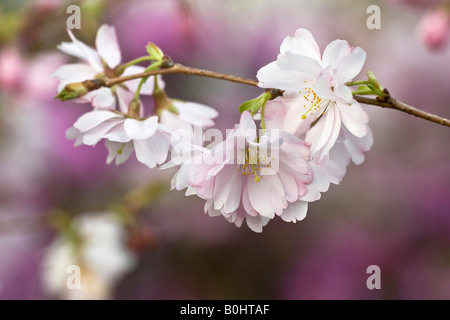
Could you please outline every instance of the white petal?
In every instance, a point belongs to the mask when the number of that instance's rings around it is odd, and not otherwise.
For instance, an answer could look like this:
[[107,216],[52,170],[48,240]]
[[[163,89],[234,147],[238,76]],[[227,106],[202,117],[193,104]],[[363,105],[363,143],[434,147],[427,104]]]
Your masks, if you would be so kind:
[[105,61],[109,68],[113,69],[119,65],[121,61],[121,53],[118,41],[116,32],[114,27],[106,25],[102,25],[99,29],[97,33],[96,40],[96,45],[97,51],[101,58]]
[[293,38],[289,36],[284,39],[281,45],[280,50],[281,53],[284,54],[288,51],[297,54],[305,56],[312,58],[317,61],[320,61],[320,51],[319,47],[311,33],[305,29],[297,29]]
[[74,127],[81,131],[81,132],[85,132],[93,128],[103,122],[110,119],[116,118],[120,119],[121,117],[114,113],[109,111],[92,111],[83,115],[75,122]]
[[[116,86],[116,93],[120,111],[124,114],[128,114],[129,105],[132,100],[134,97],[134,93],[128,90],[127,90],[120,86]],[[142,108],[142,103],[141,106]]]
[[284,210],[282,215],[281,216],[282,219],[287,222],[295,222],[303,220],[306,216],[307,215],[308,203],[304,201],[299,200],[295,202],[290,204],[289,205],[285,210]]
[[107,159],[107,164],[109,164],[113,161],[115,160],[115,165],[119,165],[125,162],[130,156],[134,148],[132,143],[119,143],[106,140],[105,144],[109,152]]
[[71,38],[73,44],[63,43],[58,48],[62,51],[80,58],[86,60],[93,68],[97,73],[103,72],[103,66],[101,62],[100,58],[98,54],[94,49],[80,41],[76,39],[71,30],[68,30],[69,37]]
[[99,140],[103,139],[107,132],[108,132],[118,124],[124,120],[120,119],[116,119],[114,118],[103,122],[85,133],[83,137],[83,143],[87,145],[95,145]]
[[343,104],[338,103],[337,107],[338,106],[342,121],[345,126],[351,133],[357,137],[361,137],[365,136],[368,132],[368,126],[366,125],[369,119],[368,115],[358,102],[351,105]]
[[114,109],[116,104],[116,99],[109,88],[100,88],[100,89],[93,91],[92,104],[93,107],[101,109]]
[[185,102],[181,101],[173,100],[173,105],[177,108],[180,118],[189,123],[193,125],[204,126],[209,127],[214,126],[214,122],[212,119],[218,117],[218,112],[214,109],[205,105],[197,103],[191,102]]
[[104,136],[105,139],[115,142],[124,143],[130,142],[131,138],[127,135],[124,129],[124,120],[122,117],[122,121],[121,121],[114,127],[109,130]]
[[60,80],[65,82],[65,84],[79,82],[95,78],[96,72],[90,65],[86,64],[78,63],[80,64],[67,64],[60,67],[55,71],[52,75]]
[[257,132],[257,128],[255,123],[251,115],[248,111],[244,111],[241,116],[239,126],[239,131],[243,132],[247,138],[251,141],[252,141],[256,139]]
[[257,78],[259,82],[258,86],[262,88],[277,88],[288,91],[293,92],[297,92],[301,90],[302,84],[302,79],[298,79],[300,77],[291,70],[282,70],[278,65],[277,60],[259,69],[257,73]]
[[136,140],[143,140],[148,138],[152,136],[156,131],[158,127],[158,116],[153,116],[143,120],[138,120],[129,118],[125,120],[124,124],[124,128],[126,133],[131,139]]
[[325,49],[323,53],[322,60],[322,67],[325,68],[330,67],[335,68],[351,51],[351,47],[347,41],[343,40],[335,40],[328,45]]
[[352,49],[351,53],[345,57],[337,67],[336,75],[339,82],[343,84],[354,79],[361,71],[366,59],[366,52],[362,48],[358,47],[353,49]]
[[157,132],[152,136],[145,140],[134,140],[134,144],[137,160],[146,165],[150,168],[154,168],[158,164],[162,164],[166,159],[168,154],[169,146],[169,139],[161,133]]
[[253,231],[257,233],[261,233],[263,231],[263,227],[264,223],[263,222],[262,217],[257,217],[247,216],[246,219],[247,226]]
[[[279,67],[283,70],[290,70],[300,75],[304,76],[306,81],[311,80],[308,76],[314,78],[318,77],[323,69],[319,62],[309,57],[296,54],[291,52],[287,52],[283,55],[278,55],[277,62]],[[299,83],[302,79],[304,78],[299,78]]]
[[334,91],[335,95],[339,98],[342,103],[351,103],[352,99],[353,101],[353,96],[352,92],[350,88],[344,84],[340,85],[338,85],[334,87]]

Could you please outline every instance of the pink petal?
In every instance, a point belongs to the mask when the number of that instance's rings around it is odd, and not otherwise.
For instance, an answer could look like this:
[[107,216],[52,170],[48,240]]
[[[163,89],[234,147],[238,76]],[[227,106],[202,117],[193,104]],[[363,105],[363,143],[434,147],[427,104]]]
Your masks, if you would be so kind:
[[248,195],[252,206],[262,217],[273,218],[275,214],[281,214],[285,203],[283,187],[277,175],[273,175],[271,176],[263,176],[260,182],[256,182],[252,175],[247,178]]
[[217,210],[222,210],[226,213],[231,213],[237,210],[240,204],[241,195],[242,191],[243,177],[241,173],[237,172],[236,168],[232,165],[227,165],[216,177],[214,193],[214,208]]
[[96,46],[98,53],[103,60],[107,64],[109,68],[113,69],[119,65],[121,61],[121,53],[115,29],[114,27],[106,25],[102,25],[99,29],[97,33],[96,40]]

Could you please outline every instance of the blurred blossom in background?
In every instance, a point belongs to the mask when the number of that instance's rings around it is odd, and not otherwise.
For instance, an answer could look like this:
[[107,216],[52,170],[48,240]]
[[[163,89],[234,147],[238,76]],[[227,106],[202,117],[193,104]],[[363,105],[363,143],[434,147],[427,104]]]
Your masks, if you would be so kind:
[[[203,203],[194,197],[185,197],[184,192],[170,191],[170,180],[175,171],[150,170],[133,159],[118,167],[105,164],[107,151],[104,145],[73,147],[73,142],[65,139],[65,132],[90,106],[55,100],[57,82],[51,75],[60,65],[74,61],[56,50],[58,43],[68,40],[66,29],[67,7],[74,3],[81,7],[81,30],[73,31],[80,40],[93,46],[98,26],[107,23],[116,27],[125,62],[145,54],[145,45],[152,41],[176,61],[189,66],[208,69],[254,79],[259,68],[275,59],[282,39],[301,27],[310,30],[322,48],[334,39],[344,39],[367,50],[367,62],[362,71],[372,70],[394,97],[432,113],[450,118],[450,51],[447,47],[450,8],[449,1],[358,1],[220,0],[212,2],[196,0],[74,1],[0,1],[0,299],[299,299],[450,299],[450,133],[447,128],[395,111],[364,105],[369,114],[375,143],[362,165],[349,167],[342,184],[331,187],[321,200],[310,205],[307,219],[294,225],[275,220],[259,235],[244,227],[238,229],[223,219],[209,217],[203,213]],[[239,119],[238,105],[260,94],[260,89],[216,80],[168,74],[164,78],[169,96],[205,104],[218,109],[217,127],[222,130],[232,127]],[[68,264],[80,265],[83,291],[69,292],[64,288]],[[372,4],[380,5],[382,14],[381,30],[368,30],[366,8]],[[381,290],[368,290],[366,268],[377,264],[381,270]]]

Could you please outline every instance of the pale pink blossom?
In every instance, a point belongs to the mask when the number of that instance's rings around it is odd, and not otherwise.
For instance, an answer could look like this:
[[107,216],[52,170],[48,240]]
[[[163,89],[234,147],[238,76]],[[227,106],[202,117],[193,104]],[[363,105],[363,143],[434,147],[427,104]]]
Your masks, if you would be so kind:
[[260,69],[257,75],[260,87],[267,88],[276,88],[284,90],[286,95],[296,94],[300,95],[298,114],[289,121],[298,122],[297,126],[307,126],[318,120],[314,127],[308,132],[304,140],[311,146],[311,152],[321,160],[327,155],[335,143],[340,131],[342,124],[356,137],[364,137],[368,132],[368,115],[353,97],[351,90],[346,84],[359,74],[366,59],[366,52],[359,47],[353,48],[345,40],[335,40],[328,45],[322,55],[316,42],[310,32],[304,29],[298,29],[293,37],[288,37],[282,42],[277,60]]
[[[331,183],[338,185],[342,180],[350,161],[358,165],[364,161],[364,152],[369,151],[373,143],[373,138],[370,129],[366,135],[360,138],[355,136],[348,131],[345,126],[341,126],[338,136],[334,145],[328,154],[321,158],[321,153],[312,153],[310,159],[310,163],[313,173],[313,179],[311,183],[306,186],[306,194],[299,198],[303,201],[312,202],[320,199],[322,193],[327,191]],[[312,119],[307,120],[303,120],[298,116],[302,111],[303,105],[306,101],[304,96],[297,94],[288,94],[268,102],[265,109],[265,119],[267,128],[282,130],[294,135],[303,140],[315,127],[311,128],[312,123]]]
[[[111,299],[114,287],[124,274],[132,270],[136,263],[136,257],[125,245],[126,235],[124,227],[112,212],[88,212],[78,217],[72,222],[71,226],[81,243],[75,243],[73,237],[66,237],[62,235],[54,240],[47,249],[43,258],[42,269],[42,277],[43,287],[50,296],[65,299]],[[75,271],[77,266],[80,273],[80,288],[68,288],[68,276]]]
[[[60,81],[58,89],[59,93],[68,83],[78,83],[86,80],[93,79],[100,75],[115,76],[119,76],[117,69],[120,65],[122,58],[118,40],[116,34],[115,28],[107,25],[102,25],[97,32],[96,41],[96,49],[90,47],[77,39],[69,29],[68,32],[72,42],[64,42],[59,45],[58,49],[83,61],[82,63],[68,64],[62,66],[53,73]],[[114,109],[116,105],[116,97],[111,89],[103,87],[74,100],[81,103],[91,103],[95,108],[108,109]],[[140,93],[146,95],[152,95],[154,82],[153,77],[149,77],[145,84],[142,87]],[[134,65],[126,68],[121,75],[125,76],[143,72],[146,68]],[[129,80],[123,84],[131,91],[135,92],[141,79]],[[163,87],[165,83],[159,78],[159,86]]]
[[192,187],[191,192],[206,200],[205,211],[211,216],[221,215],[239,227],[245,219],[250,229],[256,232],[261,232],[264,225],[276,216],[280,216],[283,220],[294,222],[302,220],[306,216],[307,202],[297,201],[306,191],[306,185],[312,181],[312,172],[308,162],[310,154],[309,150],[303,141],[287,133],[282,132],[278,135],[278,130],[268,131],[257,139],[257,127],[249,112],[244,112],[238,125],[229,132],[226,140],[203,152],[199,162],[194,160],[192,164],[182,166],[172,183],[177,190],[187,186]]
[[443,48],[447,44],[449,36],[450,20],[449,12],[440,9],[438,9],[427,13],[422,19],[419,25],[418,30],[418,34],[421,41],[431,50],[437,50]]
[[[126,116],[129,104],[135,95],[122,88],[117,88],[117,94],[120,112],[108,110],[94,110],[83,115],[75,122],[74,126],[68,129],[66,134],[67,138],[76,140],[75,146],[83,144],[93,146],[103,139],[109,152],[107,159],[108,164],[114,161],[117,166],[124,163],[134,151],[136,155],[137,160],[150,168],[160,165],[167,160],[171,144],[180,142],[180,137],[192,138],[193,126],[198,126],[202,128],[214,125],[213,118],[217,117],[217,111],[207,106],[191,102],[175,101],[173,107],[177,113],[167,110],[162,110],[160,116],[155,115],[147,117],[143,116],[141,101],[141,117],[137,119]],[[173,135],[183,129],[188,134]],[[191,107],[193,114],[187,114]]]

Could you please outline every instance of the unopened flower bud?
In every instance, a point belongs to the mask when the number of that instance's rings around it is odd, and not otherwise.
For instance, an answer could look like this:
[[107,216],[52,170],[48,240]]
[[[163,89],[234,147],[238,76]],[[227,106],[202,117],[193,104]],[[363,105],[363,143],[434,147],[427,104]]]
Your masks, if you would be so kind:
[[449,13],[441,9],[438,9],[425,15],[420,24],[418,30],[418,34],[420,39],[425,45],[425,46],[431,50],[435,50],[442,49],[446,45],[448,38],[449,33],[450,21]]
[[59,99],[62,101],[75,99],[83,96],[87,94],[89,91],[83,83],[71,83],[67,85],[66,85],[62,91],[55,97],[55,99]]
[[140,103],[138,99],[132,99],[129,105],[128,111],[128,115],[131,117],[136,119],[140,117]]

